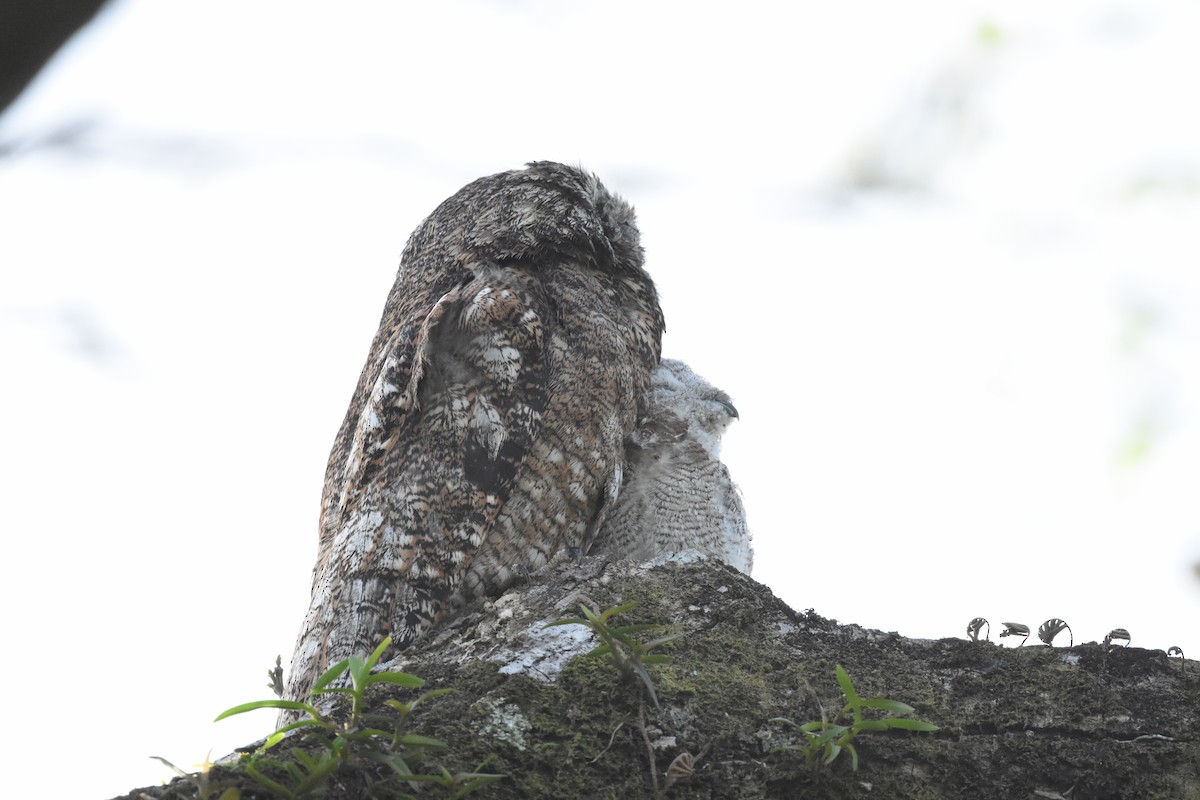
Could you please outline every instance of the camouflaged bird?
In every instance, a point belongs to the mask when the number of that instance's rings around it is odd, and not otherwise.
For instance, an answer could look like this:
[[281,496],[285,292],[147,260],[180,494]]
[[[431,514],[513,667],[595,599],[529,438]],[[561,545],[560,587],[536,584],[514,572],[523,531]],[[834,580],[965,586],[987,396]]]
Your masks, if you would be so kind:
[[410,236],[359,382],[327,463],[310,607],[298,638],[284,697],[302,700],[326,667],[355,653],[368,653],[387,635],[400,650],[423,636],[451,610],[483,594],[500,591],[518,575],[535,571],[561,550],[587,551],[621,486],[626,441],[646,409],[651,372],[659,361],[663,319],[655,288],[646,271],[633,209],[588,172],[548,161],[473,181],[441,204]]
[[653,373],[648,409],[628,443],[624,486],[606,520],[594,551],[639,562],[688,550],[729,564],[749,575],[754,557],[741,494],[719,458],[722,435],[738,413],[727,394],[706,381],[681,361],[664,358]]

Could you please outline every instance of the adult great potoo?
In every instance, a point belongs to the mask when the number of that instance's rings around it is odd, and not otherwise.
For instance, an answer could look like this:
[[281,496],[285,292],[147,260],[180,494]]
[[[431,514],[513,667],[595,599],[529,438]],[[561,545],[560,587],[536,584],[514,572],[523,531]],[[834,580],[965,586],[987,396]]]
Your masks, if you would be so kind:
[[355,653],[369,652],[387,635],[399,649],[420,638],[452,608],[482,594],[501,590],[519,573],[536,570],[562,548],[587,549],[621,485],[626,440],[645,410],[651,371],[659,361],[663,318],[653,283],[645,271],[633,209],[589,173],[549,161],[473,181],[441,204],[411,235],[361,376],[327,464],[310,607],[296,644],[285,697],[302,699],[326,667]]
[[628,442],[624,487],[606,519],[594,551],[637,562],[689,549],[731,565],[749,575],[753,559],[751,539],[741,495],[719,457],[722,434],[738,413],[728,395],[702,378],[681,361],[664,358],[653,372],[648,408]]

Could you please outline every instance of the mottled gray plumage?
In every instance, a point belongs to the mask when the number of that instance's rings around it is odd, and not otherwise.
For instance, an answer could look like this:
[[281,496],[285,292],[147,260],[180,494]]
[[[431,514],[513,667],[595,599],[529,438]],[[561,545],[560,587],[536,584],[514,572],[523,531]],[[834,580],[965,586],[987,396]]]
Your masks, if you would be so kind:
[[621,485],[626,441],[645,412],[651,371],[658,364],[663,320],[653,283],[643,268],[643,254],[632,208],[587,172],[551,162],[536,162],[526,168],[477,179],[441,204],[411,235],[358,385],[328,461],[310,608],[297,641],[285,696],[300,699],[329,665],[354,653],[369,652],[387,635],[397,650],[422,637],[455,606],[507,586],[517,574],[535,571],[563,548],[588,549]]
[[721,436],[737,413],[728,395],[705,381],[680,360],[664,359],[653,373],[649,409],[628,443],[625,481],[617,501],[604,524],[595,551],[639,561],[690,549],[728,563],[749,575],[753,558],[750,535],[740,494],[719,458]]

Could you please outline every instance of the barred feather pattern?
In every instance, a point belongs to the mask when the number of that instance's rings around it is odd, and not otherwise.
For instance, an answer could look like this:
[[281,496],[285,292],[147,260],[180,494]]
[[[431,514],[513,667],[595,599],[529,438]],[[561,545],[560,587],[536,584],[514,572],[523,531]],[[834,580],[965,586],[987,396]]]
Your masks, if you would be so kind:
[[311,601],[294,650],[285,698],[301,700],[328,666],[355,653],[368,653],[387,635],[396,651],[423,637],[449,613],[473,598],[505,589],[517,575],[533,573],[564,547],[586,551],[619,493],[627,440],[646,411],[651,372],[659,361],[663,318],[653,283],[646,272],[633,210],[588,172],[552,162],[534,162],[526,168],[478,179],[445,201],[412,233],[359,381],[327,462]]
[[753,562],[753,548],[741,494],[720,458],[721,437],[738,413],[727,394],[706,381],[681,361],[664,358],[653,373],[649,407],[629,441],[624,486],[605,522],[594,552],[639,562],[689,549],[750,574]]

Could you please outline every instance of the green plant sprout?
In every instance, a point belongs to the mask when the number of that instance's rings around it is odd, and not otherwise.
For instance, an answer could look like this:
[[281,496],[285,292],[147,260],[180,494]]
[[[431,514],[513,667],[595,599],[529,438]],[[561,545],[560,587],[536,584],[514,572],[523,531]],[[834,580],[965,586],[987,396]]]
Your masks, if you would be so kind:
[[[353,731],[362,720],[365,690],[374,684],[387,683],[409,688],[420,688],[425,680],[409,673],[397,672],[371,673],[392,640],[389,636],[367,657],[355,655],[334,664],[319,677],[312,688],[312,696],[324,694],[339,694],[348,696],[351,702],[350,717],[341,727],[325,718],[317,707],[311,703],[287,700],[280,698],[249,702],[226,710],[216,717],[216,721],[249,711],[265,708],[306,712],[310,717],[282,727],[269,737],[264,750],[279,742],[287,732],[304,727],[314,726],[334,732]],[[350,686],[331,687],[332,682],[349,672]]]
[[[280,698],[249,702],[230,708],[218,715],[214,721],[263,708],[304,712],[307,717],[281,727],[269,736],[260,749],[241,764],[247,775],[261,786],[281,797],[296,800],[312,795],[351,755],[352,745],[355,755],[389,767],[414,790],[420,782],[441,785],[450,798],[459,798],[473,790],[505,776],[478,772],[483,763],[475,771],[453,774],[441,767],[439,774],[414,774],[410,763],[417,764],[429,750],[445,750],[446,744],[433,738],[404,732],[404,726],[413,710],[426,701],[448,693],[450,689],[439,689],[424,693],[411,702],[388,700],[384,704],[398,712],[396,718],[366,714],[365,695],[368,688],[381,683],[416,689],[422,687],[425,680],[405,672],[371,672],[392,642],[389,636],[367,657],[355,655],[334,664],[317,679],[310,694],[314,702],[318,695],[341,695],[349,698],[349,717],[342,724],[328,719],[313,702],[290,701]],[[309,738],[320,742],[323,748],[316,756],[299,747],[289,750],[295,761],[284,761],[280,764],[290,780],[289,786],[265,774],[257,763],[265,753],[285,739],[290,731],[302,731]],[[331,686],[344,675],[349,675],[349,686]],[[392,729],[388,731],[373,725],[386,720]]]
[[629,602],[597,614],[585,605],[579,604],[583,618],[567,618],[548,623],[546,627],[577,624],[590,628],[602,642],[583,657],[596,657],[608,655],[623,675],[636,677],[641,680],[655,706],[659,707],[653,682],[648,673],[646,666],[670,661],[669,656],[651,652],[657,648],[679,638],[683,634],[675,634],[658,638],[648,642],[639,642],[633,638],[633,634],[664,630],[669,626],[644,624],[615,627],[608,625],[608,620],[617,615],[631,610],[637,606],[637,602]]
[[[880,697],[866,698],[859,697],[847,672],[840,664],[835,666],[836,678],[848,702],[834,720],[828,720],[822,708],[822,720],[798,724],[784,717],[771,718],[771,722],[783,723],[799,730],[806,740],[803,744],[785,745],[775,750],[802,752],[807,764],[813,764],[818,754],[824,752],[822,763],[828,764],[835,760],[843,749],[850,753],[852,771],[858,769],[858,755],[852,741],[860,732],[896,729],[929,732],[939,730],[934,724],[903,717],[916,709],[904,703]],[[866,719],[862,713],[867,707],[903,716],[878,719]],[[839,724],[837,720],[843,718],[851,714],[852,720],[850,725]]]

